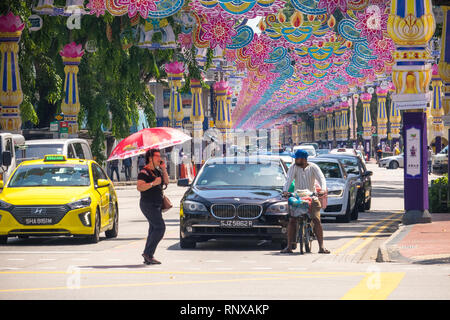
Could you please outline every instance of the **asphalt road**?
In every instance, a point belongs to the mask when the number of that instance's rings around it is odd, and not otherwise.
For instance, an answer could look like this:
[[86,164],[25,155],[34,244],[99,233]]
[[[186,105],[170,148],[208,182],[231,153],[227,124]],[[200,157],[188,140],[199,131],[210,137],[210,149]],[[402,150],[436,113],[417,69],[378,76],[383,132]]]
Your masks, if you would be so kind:
[[118,188],[120,217],[119,237],[115,239],[102,238],[99,244],[85,244],[82,240],[67,238],[46,238],[10,239],[8,245],[0,247],[0,299],[320,299],[450,299],[450,264],[423,265],[414,264],[380,263],[375,262],[378,246],[395,231],[400,220],[403,208],[403,169],[391,170],[382,169],[368,164],[369,170],[374,170],[372,210],[361,214],[358,220],[347,224],[337,223],[332,219],[324,219],[325,246],[332,251],[330,255],[317,254],[318,246],[314,242],[311,254],[280,255],[278,246],[269,242],[247,241],[213,241],[198,244],[197,248],[192,250],[181,250],[179,246],[179,200],[186,189],[171,185],[166,192],[176,206],[165,215],[167,231],[155,255],[163,264],[155,266],[143,266],[141,255],[147,234],[148,224],[138,207],[139,193],[132,187]]

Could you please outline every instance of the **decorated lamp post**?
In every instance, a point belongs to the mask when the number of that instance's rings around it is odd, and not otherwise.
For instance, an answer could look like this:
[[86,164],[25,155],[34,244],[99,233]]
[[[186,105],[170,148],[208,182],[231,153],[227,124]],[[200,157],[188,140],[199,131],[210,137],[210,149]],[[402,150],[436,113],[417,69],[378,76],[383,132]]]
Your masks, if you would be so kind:
[[349,127],[348,114],[348,104],[347,102],[343,102],[341,105],[341,133],[342,145],[345,146],[346,142],[348,139],[348,131]]
[[203,127],[202,127],[204,119],[204,113],[202,103],[202,87],[200,81],[195,79],[191,79],[192,105],[191,111],[190,120],[193,124],[193,133],[194,139],[198,139],[202,137]]
[[[390,129],[390,133],[392,141],[392,149],[397,145],[399,145],[400,134],[401,124],[401,115],[400,111],[391,100],[389,116]],[[395,92],[395,86],[394,88],[392,84],[388,91],[392,93],[393,92]]]
[[[450,144],[450,41],[449,36],[450,32],[449,28],[450,18],[450,6],[441,6],[444,14],[444,19],[442,31],[442,38],[441,51],[439,65],[439,73],[444,85],[443,90],[444,95],[442,101],[445,117],[444,125],[448,134],[447,136],[447,140]],[[450,161],[448,161],[448,172],[450,172]],[[450,189],[449,192],[450,195]]]
[[77,76],[79,68],[78,67],[81,61],[84,51],[81,44],[78,45],[74,42],[66,45],[60,53],[63,61],[65,76],[64,89],[65,95],[61,105],[61,110],[64,115],[64,121],[66,121],[68,125],[68,135],[76,135],[78,132],[78,123],[77,119],[80,108],[80,104],[78,90],[78,85]]
[[362,121],[363,128],[363,132],[364,148],[366,155],[367,160],[369,160],[370,159],[372,134],[371,129],[372,125],[370,109],[370,104],[372,96],[372,94],[365,92],[360,95],[361,100],[363,104],[363,123]]
[[432,72],[432,84],[433,94],[431,106],[431,114],[432,118],[429,138],[427,139],[431,142],[435,137],[435,152],[437,153],[441,151],[442,147],[442,142],[441,138],[443,134],[443,122],[442,117],[444,114],[444,110],[442,104],[442,90],[443,84],[438,72],[438,68],[437,65],[433,65]]
[[0,91],[0,119],[1,129],[4,131],[18,132],[21,127],[21,120],[19,107],[23,100],[23,93],[21,89],[20,76],[18,62],[18,52],[19,48],[18,43],[20,39],[24,25],[19,16],[14,16],[11,12],[4,16],[0,16],[0,50],[2,57],[1,62]]
[[377,134],[384,151],[385,144],[386,146],[387,132],[387,120],[388,122],[386,107],[386,99],[388,90],[380,87],[378,87],[376,92],[377,92],[378,103],[377,114]]
[[[176,61],[165,65],[165,69],[167,73],[168,77],[169,85],[171,90],[170,101],[169,112],[168,116],[170,120],[173,127],[178,128],[182,128],[182,122],[184,118],[184,113],[182,103],[181,95],[179,91],[181,87],[181,80],[183,79],[184,67],[182,63]],[[172,122],[175,121],[175,124]]]
[[214,84],[214,87],[216,98],[217,107],[215,124],[217,128],[221,131],[224,137],[224,141],[226,141],[226,133],[228,126],[229,128],[228,121],[227,102],[228,82],[224,81],[219,81]]
[[430,61],[431,57],[428,47],[428,43],[435,31],[435,23],[431,0],[392,0],[387,29],[390,36],[396,44],[396,50],[394,54],[395,64],[392,68],[392,79],[396,89],[395,93],[392,98],[396,105],[406,110],[403,119],[404,155],[404,198],[405,214],[402,219],[404,224],[431,222],[431,216],[428,211],[427,130],[426,114],[424,110],[430,101],[429,85],[431,80],[432,73]]
[[313,114],[314,118],[314,142],[319,142],[320,138],[320,117],[319,113],[315,113]]
[[334,116],[335,124],[335,138],[337,142],[337,146],[340,147],[341,147],[342,140],[341,137],[341,111],[339,106],[338,105],[334,107],[335,112]]
[[333,109],[332,107],[328,107],[326,110],[327,114],[327,131],[328,147],[330,150],[333,146],[334,136],[334,130],[333,113]]
[[352,95],[351,100],[352,101],[350,115],[350,138],[353,142],[354,148],[356,148],[357,138],[357,128],[358,124],[357,122],[356,107],[358,103],[359,99],[359,94],[356,93]]
[[[320,117],[320,126],[321,130],[320,135],[320,139],[322,144],[321,147],[324,148],[326,144],[326,134],[327,130],[326,123],[326,115],[323,113],[322,113]],[[321,111],[323,112],[323,110]]]
[[227,124],[226,128],[229,129],[231,129],[233,124],[231,116],[231,108],[233,91],[230,89],[228,89],[227,94],[226,114],[227,120]]

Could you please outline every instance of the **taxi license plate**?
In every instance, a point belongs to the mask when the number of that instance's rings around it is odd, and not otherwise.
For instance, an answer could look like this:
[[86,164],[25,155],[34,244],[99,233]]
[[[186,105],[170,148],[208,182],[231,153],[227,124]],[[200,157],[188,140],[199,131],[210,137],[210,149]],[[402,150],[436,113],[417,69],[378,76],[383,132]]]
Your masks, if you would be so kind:
[[46,225],[53,224],[53,219],[51,218],[40,218],[32,217],[30,218],[24,218],[24,224],[27,225]]
[[253,227],[253,221],[237,220],[229,220],[225,221],[221,221],[221,227],[230,228],[246,228]]

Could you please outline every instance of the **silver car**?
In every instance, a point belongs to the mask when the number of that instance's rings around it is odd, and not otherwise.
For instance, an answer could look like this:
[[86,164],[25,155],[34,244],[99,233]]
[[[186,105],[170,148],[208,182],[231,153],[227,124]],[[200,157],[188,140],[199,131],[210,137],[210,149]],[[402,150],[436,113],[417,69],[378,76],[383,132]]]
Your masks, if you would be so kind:
[[356,204],[357,198],[357,184],[358,186],[357,176],[353,175],[348,175],[341,162],[337,159],[317,158],[308,159],[308,161],[318,165],[326,178],[328,193],[328,204],[326,208],[321,210],[321,217],[336,217],[336,222],[344,222],[348,223],[352,220],[356,220],[358,215],[358,209]]
[[384,167],[390,169],[404,168],[404,154],[402,153],[398,155],[396,156],[391,156],[384,158],[382,158],[379,162],[379,167]]

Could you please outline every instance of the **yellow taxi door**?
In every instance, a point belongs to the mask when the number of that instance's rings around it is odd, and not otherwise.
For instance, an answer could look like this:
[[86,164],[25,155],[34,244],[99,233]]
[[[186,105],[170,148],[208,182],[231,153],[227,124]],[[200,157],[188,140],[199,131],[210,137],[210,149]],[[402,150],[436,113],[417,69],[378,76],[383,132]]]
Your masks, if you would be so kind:
[[104,187],[98,187],[97,183],[98,179],[103,179],[108,180],[108,178],[102,169],[97,164],[93,163],[92,165],[92,169],[94,181],[94,186],[96,190],[100,196],[100,203],[99,203],[101,219],[101,228],[109,224],[110,224],[111,215],[110,210],[110,200],[111,196],[110,191],[110,186]]

